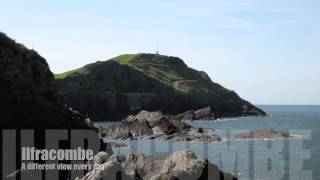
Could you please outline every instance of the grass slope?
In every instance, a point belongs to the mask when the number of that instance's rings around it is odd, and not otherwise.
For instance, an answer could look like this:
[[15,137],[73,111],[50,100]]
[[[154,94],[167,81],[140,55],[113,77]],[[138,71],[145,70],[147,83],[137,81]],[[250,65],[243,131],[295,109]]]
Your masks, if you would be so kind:
[[137,54],[123,54],[125,55],[121,55],[114,58],[111,60],[118,62],[120,64],[129,64],[131,61],[136,55]]
[[[188,67],[180,58],[155,54],[124,54],[111,59],[105,62],[112,61],[120,64],[128,66],[138,71],[151,78],[156,80],[165,85],[171,87],[176,90],[182,93],[215,93],[216,91],[223,92],[227,92],[229,91],[218,84],[212,82],[209,77],[206,73],[201,71],[197,71],[193,69]],[[83,75],[90,74],[91,71],[95,71],[98,69],[96,67],[97,63],[93,63],[85,66],[81,68],[55,75],[55,79],[59,79],[61,80],[69,77],[73,77],[79,75]],[[100,72],[91,72],[96,74]]]

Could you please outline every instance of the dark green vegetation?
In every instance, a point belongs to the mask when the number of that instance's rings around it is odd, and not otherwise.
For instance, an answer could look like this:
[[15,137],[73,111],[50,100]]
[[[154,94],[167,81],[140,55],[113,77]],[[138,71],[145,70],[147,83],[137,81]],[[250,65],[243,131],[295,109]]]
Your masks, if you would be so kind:
[[56,75],[56,82],[58,89],[64,98],[66,103],[70,104],[83,113],[87,113],[95,120],[120,120],[131,114],[135,114],[142,110],[155,111],[160,110],[164,113],[175,115],[189,110],[194,110],[210,106],[213,112],[214,118],[236,116],[259,115],[265,115],[265,113],[248,102],[242,99],[234,92],[227,89],[216,83],[212,82],[208,75],[204,72],[195,70],[188,67],[180,58],[154,54],[127,54],[119,56],[107,61],[100,61],[90,64],[78,69],[61,74]]
[[49,68],[45,60],[33,50],[28,49],[22,45],[17,43],[9,38],[4,34],[0,32],[0,113],[1,117],[0,122],[0,128],[12,128],[16,129],[23,128],[39,129],[48,128],[86,128],[87,126],[82,122],[80,122],[80,117],[65,109],[62,99],[59,97],[54,84],[54,77]]

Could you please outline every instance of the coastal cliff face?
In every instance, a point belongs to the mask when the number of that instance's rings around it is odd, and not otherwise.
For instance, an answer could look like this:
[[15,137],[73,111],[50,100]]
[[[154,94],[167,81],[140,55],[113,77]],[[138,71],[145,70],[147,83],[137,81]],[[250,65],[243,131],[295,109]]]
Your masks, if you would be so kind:
[[22,45],[9,38],[4,34],[0,32],[0,113],[1,117],[0,126],[2,128],[15,128],[13,129],[26,128],[38,129],[47,128],[80,128],[87,127],[84,123],[80,121],[80,116],[76,116],[72,111],[66,109],[61,98],[59,97],[53,82],[54,77],[49,68],[46,60],[33,50],[28,49]]
[[225,88],[218,84],[213,82],[205,72],[195,70],[189,67],[180,58],[154,54],[128,54],[119,56],[107,61],[101,61],[87,65],[81,68],[60,74],[55,75],[55,82],[66,103],[72,105],[82,113],[88,113],[91,118],[96,121],[115,120],[120,120],[132,114],[138,114],[141,110],[154,111],[160,111],[166,114],[175,115],[208,107],[210,108],[210,114],[211,118],[255,115],[262,116],[267,115],[262,110],[254,106],[250,103],[240,98],[236,93]]

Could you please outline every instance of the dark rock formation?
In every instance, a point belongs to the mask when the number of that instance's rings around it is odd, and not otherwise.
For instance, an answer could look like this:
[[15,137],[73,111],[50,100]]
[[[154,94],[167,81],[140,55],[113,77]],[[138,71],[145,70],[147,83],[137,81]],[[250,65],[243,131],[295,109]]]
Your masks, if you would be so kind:
[[142,139],[146,138],[153,139],[165,140],[176,141],[183,141],[206,142],[212,142],[221,141],[220,137],[212,133],[215,130],[211,129],[201,129],[203,133],[204,131],[208,132],[207,134],[199,134],[201,135],[192,134],[191,131],[199,132],[199,129],[193,128],[189,125],[179,120],[174,120],[175,116],[165,115],[159,112],[153,112],[143,111],[135,116],[131,115],[120,123],[116,124],[104,129],[100,129],[101,134],[104,134],[108,137],[114,139]]
[[196,110],[190,110],[176,115],[172,116],[172,120],[173,119],[184,121],[202,120],[215,120],[216,118],[216,116],[213,111],[211,107],[206,107]]
[[191,126],[188,125],[180,121],[176,120],[170,120],[171,116],[164,115],[160,112],[154,112],[142,111],[135,116],[130,116],[122,122],[105,129],[106,135],[109,137],[116,139],[126,139],[136,137],[144,137],[153,136],[169,135],[173,134],[177,132],[185,132],[190,130]]
[[[83,129],[94,128],[89,126],[85,122],[83,117],[69,106],[64,106],[62,99],[57,92],[54,83],[54,78],[45,59],[40,56],[36,51],[31,50],[9,38],[4,34],[0,32],[0,117],[1,115],[0,125],[1,129],[34,129],[34,142],[33,146],[40,149],[45,147],[45,129]],[[67,171],[59,172],[59,179],[67,179],[68,175]],[[66,142],[62,142],[60,148],[68,148],[71,146]],[[17,169],[22,161],[18,155],[16,159]],[[17,170],[11,174],[13,179],[21,170]],[[17,153],[19,153],[20,146],[17,146]],[[19,131],[16,131],[19,138]],[[0,137],[2,140],[2,132]],[[0,165],[1,170],[3,165]]]
[[150,124],[146,121],[136,121],[134,122],[122,122],[118,124],[112,125],[112,126],[105,129],[104,131],[107,137],[109,137],[113,139],[127,139],[135,137],[140,137],[149,136],[153,134],[152,128],[151,128]]
[[45,59],[40,56],[34,50],[30,50],[10,39],[4,34],[0,32],[0,103],[0,113],[1,117],[0,126],[2,128],[12,128],[16,129],[21,128],[30,128],[34,129],[51,128],[87,128],[87,126],[80,120],[82,117],[69,108],[65,108],[62,101],[59,97],[53,82],[54,78]]
[[[136,114],[142,110],[153,111],[160,111],[165,114],[178,115],[183,119],[207,119],[231,116],[266,115],[263,111],[242,99],[234,92],[227,89],[216,83],[212,82],[206,73],[201,71],[197,71],[188,67],[180,58],[166,56],[155,54],[138,54],[136,55],[123,55],[104,62],[100,61],[66,73],[56,75],[56,84],[66,103],[72,105],[82,113],[88,113],[96,121],[114,120],[118,121],[126,117],[131,114]],[[203,109],[200,111],[196,110]]]
[[230,174],[222,172],[219,169],[216,165],[212,164],[205,160],[199,159],[196,156],[192,151],[179,151],[174,153],[170,156],[164,159],[158,159],[147,156],[143,154],[132,154],[125,156],[114,155],[112,156],[104,155],[106,156],[100,158],[103,160],[96,159],[96,162],[94,162],[94,169],[86,174],[84,177],[80,177],[75,180],[91,180],[110,179],[114,179],[121,178],[122,180],[137,179],[160,180],[203,180],[214,179],[218,180],[227,179],[237,179]]
[[294,138],[287,133],[280,132],[270,129],[260,129],[258,130],[249,132],[241,133],[234,135],[234,138],[239,139],[277,139],[290,138]]
[[205,108],[198,110],[194,112],[194,119],[198,120],[199,119],[204,119],[213,118],[215,117],[213,113],[212,112],[210,107],[206,107],[208,108]]

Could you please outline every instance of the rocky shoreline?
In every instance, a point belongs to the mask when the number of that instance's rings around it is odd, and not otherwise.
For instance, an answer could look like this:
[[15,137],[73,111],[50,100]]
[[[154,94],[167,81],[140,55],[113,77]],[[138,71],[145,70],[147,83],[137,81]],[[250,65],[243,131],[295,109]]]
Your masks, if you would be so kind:
[[118,124],[115,124],[109,127],[105,128],[100,128],[99,130],[102,136],[108,138],[113,139],[130,140],[149,139],[153,139],[175,141],[183,141],[206,142],[215,142],[223,140],[219,136],[214,134],[214,129],[206,128],[194,128],[181,120],[177,120],[174,116],[164,115],[160,112],[155,112],[141,111],[140,113],[134,116],[132,115],[127,118]]
[[105,152],[101,152],[96,155],[92,163],[93,165],[93,170],[89,171],[85,176],[76,178],[76,180],[89,180],[112,179],[132,180],[130,179],[141,180],[145,179],[152,180],[193,180],[224,179],[238,179],[229,173],[225,173],[219,170],[217,166],[211,163],[206,160],[200,159],[190,150],[184,150],[173,153],[171,156],[163,159],[151,157],[140,153],[126,155],[111,155]]
[[[177,118],[177,116],[165,115],[158,111],[154,112],[142,111],[136,115],[131,115],[125,119],[121,122],[106,128],[100,127],[99,131],[102,137],[107,139],[124,140],[143,140],[150,139],[170,141],[180,141],[203,142],[218,142],[222,141],[222,138],[216,134],[214,129],[210,128],[195,128],[190,125],[186,123],[185,119],[181,118]],[[233,139],[275,139],[294,138],[287,133],[281,132],[271,129],[259,129],[254,131],[248,132],[244,132],[233,135]]]

